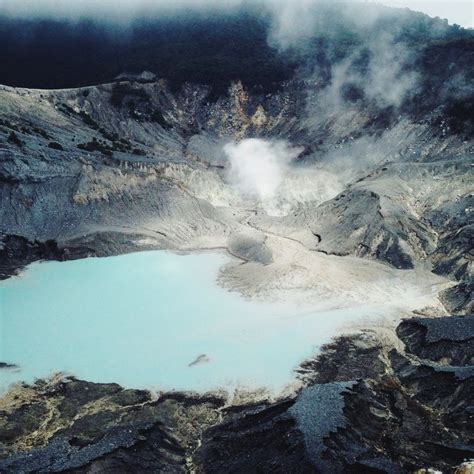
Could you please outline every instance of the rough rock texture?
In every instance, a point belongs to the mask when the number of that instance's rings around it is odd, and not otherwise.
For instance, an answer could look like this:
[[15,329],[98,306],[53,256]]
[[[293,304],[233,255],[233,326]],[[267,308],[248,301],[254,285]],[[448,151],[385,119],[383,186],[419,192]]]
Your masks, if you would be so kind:
[[[39,249],[18,253],[16,264],[3,252],[0,259],[4,277],[17,266],[39,258],[70,258],[84,254],[107,255],[148,248],[187,248],[226,247],[242,258],[269,264],[272,255],[262,244],[246,244],[238,235],[250,235],[259,243],[270,233],[293,237],[311,249],[335,255],[351,255],[383,261],[397,268],[410,268],[427,261],[437,273],[459,281],[461,285],[442,294],[446,307],[455,314],[470,309],[472,292],[472,140],[448,132],[428,115],[415,121],[408,110],[388,126],[377,109],[353,104],[345,114],[320,117],[299,113],[308,108],[307,85],[296,80],[285,83],[277,94],[249,94],[238,81],[216,102],[207,101],[208,88],[189,84],[173,94],[162,80],[145,84],[126,82],[72,90],[44,91],[0,87],[0,235],[7,249],[9,236],[18,236],[42,246],[58,245],[56,256]],[[302,147],[300,175],[308,173],[307,181],[290,182],[291,194],[279,198],[286,202],[278,217],[255,211],[262,203],[244,201],[228,183],[228,165],[221,147],[228,141],[249,137],[271,138],[277,136]],[[327,191],[315,195],[314,187]],[[15,132],[18,141],[8,139]]]
[[[453,317],[449,321],[444,318],[428,318],[408,320],[401,324],[398,329],[398,333],[405,343],[407,351],[421,358],[427,358],[443,365],[466,366],[470,366],[474,365],[474,339],[472,336],[474,332],[474,318],[470,317]],[[457,344],[452,343],[457,340]]]
[[41,242],[36,240],[32,242],[21,236],[13,235],[5,235],[0,242],[0,279],[5,279],[13,274],[22,266],[28,263],[38,260],[61,260],[84,257],[93,254],[94,250],[80,247],[71,249],[65,247],[59,248],[57,242],[53,240],[48,240]]
[[[144,249],[226,249],[241,261],[223,269],[220,282],[231,282],[245,294],[246,283],[263,290],[302,289],[317,282],[353,295],[359,281],[369,297],[389,298],[384,286],[378,288],[370,270],[382,262],[386,278],[403,289],[401,273],[412,280],[418,276],[433,294],[438,287],[443,305],[454,316],[473,311],[473,139],[469,103],[445,102],[436,82],[449,82],[450,74],[465,78],[467,90],[472,73],[472,43],[468,41],[432,44],[427,50],[423,90],[411,104],[384,109],[363,101],[347,101],[343,113],[318,102],[320,83],[295,79],[282,83],[274,94],[247,91],[238,80],[211,102],[210,87],[186,84],[179,90],[149,76],[147,84],[126,81],[76,89],[43,91],[0,86],[0,278],[6,278],[31,261],[113,255]],[[0,472],[388,472],[427,472],[431,469],[462,473],[472,468],[464,460],[473,458],[473,316],[445,318],[417,318],[401,323],[395,335],[388,330],[341,337],[325,347],[317,358],[305,362],[298,370],[303,389],[278,401],[251,395],[246,402],[229,401],[224,394],[160,394],[58,377],[29,386],[17,386],[0,399]],[[270,211],[266,203],[242,195],[233,186],[223,144],[250,137],[284,139],[303,149],[296,162],[291,163]],[[430,269],[456,283],[445,290],[446,281],[426,278]]]
[[[241,258],[269,264],[272,252],[259,242],[271,233],[296,239],[308,248],[330,254],[350,255],[382,261],[396,268],[408,268],[427,263],[438,273],[460,282],[460,286],[443,292],[442,301],[451,312],[460,314],[470,309],[472,297],[472,139],[448,132],[429,113],[415,120],[408,109],[393,123],[384,123],[378,109],[352,104],[344,115],[323,116],[300,113],[308,109],[307,84],[294,80],[282,85],[278,93],[265,95],[251,94],[237,82],[215,102],[208,102],[206,86],[185,85],[178,93],[171,92],[163,80],[145,84],[126,82],[71,90],[41,91],[0,87],[0,235],[8,248],[8,240],[18,236],[38,246],[58,245],[54,255],[39,248],[18,253],[13,259],[3,251],[0,257],[3,278],[18,266],[39,258],[72,258],[86,254],[108,255],[143,249],[227,248]],[[250,137],[271,138],[279,136],[304,149],[275,205],[281,206],[278,215],[269,215],[260,202],[244,200],[228,182],[228,166],[222,147],[227,141]],[[257,238],[255,245],[242,241],[239,234]],[[13,132],[19,140],[8,139]],[[118,86],[121,100],[116,100]]]
[[5,396],[1,401],[0,431],[1,435],[1,472],[27,472],[36,471],[59,472],[138,472],[186,472],[187,455],[196,448],[202,428],[218,421],[217,408],[224,404],[224,398],[218,394],[206,395],[163,394],[158,396],[142,390],[125,390],[115,384],[95,384],[74,379],[57,377],[47,381],[40,381],[32,386],[19,386]]
[[[441,365],[437,362],[439,349],[422,340],[423,359],[408,350],[404,352],[396,340],[375,334],[363,333],[355,336],[340,338],[325,348],[318,358],[303,365],[301,371],[306,387],[292,400],[259,407],[244,407],[237,416],[235,410],[224,416],[223,423],[208,430],[195,457],[203,472],[217,465],[221,471],[242,472],[266,472],[274,469],[278,472],[414,472],[417,468],[430,467],[453,473],[455,466],[474,456],[472,413],[472,391],[474,387],[474,365],[464,365],[461,371],[454,360],[451,366],[446,361]],[[397,330],[403,341],[415,338],[417,328],[434,321],[448,329],[444,341],[454,352],[459,339],[456,334],[459,324],[466,330],[464,340],[473,340],[471,317],[459,318],[443,318],[436,320],[412,319],[402,323]],[[280,456],[275,464],[271,465],[274,428],[281,443],[279,450]],[[268,457],[259,451],[265,445],[270,445]],[[451,321],[455,328],[451,332]],[[302,446],[305,454],[301,456]]]
[[[472,412],[474,387],[474,367],[472,359],[460,357],[461,353],[471,353],[474,330],[472,316],[436,318],[414,318],[403,321],[396,330],[400,340],[392,332],[376,333],[367,331],[337,339],[323,349],[319,356],[306,362],[299,370],[304,387],[292,395],[273,401],[254,393],[231,400],[219,393],[198,395],[173,393],[154,395],[142,390],[125,390],[115,384],[96,384],[59,376],[30,386],[22,385],[16,387],[0,399],[0,472],[264,472],[348,472],[407,473],[426,468],[437,469],[447,473],[466,472],[466,460],[474,457]],[[451,356],[440,360],[440,350]]]

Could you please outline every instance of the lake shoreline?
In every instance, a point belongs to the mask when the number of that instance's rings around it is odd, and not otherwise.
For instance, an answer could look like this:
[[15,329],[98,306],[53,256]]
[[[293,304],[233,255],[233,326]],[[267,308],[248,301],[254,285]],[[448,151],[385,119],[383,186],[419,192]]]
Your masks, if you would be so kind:
[[[462,422],[468,415],[464,408],[472,391],[472,367],[464,357],[474,341],[474,326],[470,317],[421,318],[417,316],[399,324],[396,331],[375,332],[367,331],[340,337],[325,347],[319,355],[301,365],[298,373],[303,387],[272,400],[263,392],[235,392],[231,398],[223,392],[197,394],[172,392],[153,394],[144,390],[122,389],[118,384],[97,384],[60,376],[28,386],[22,385],[0,399],[0,406],[4,414],[4,433],[9,433],[8,441],[3,440],[0,469],[17,472],[32,466],[46,470],[86,469],[99,470],[112,469],[124,460],[135,469],[167,469],[173,472],[194,468],[198,471],[246,469],[251,465],[268,470],[277,457],[279,466],[291,472],[305,472],[315,468],[324,469],[328,462],[342,469],[367,469],[375,465],[402,472],[431,465],[451,470],[469,456],[469,425]],[[440,413],[447,423],[456,423],[456,434],[443,429],[426,410],[431,406],[444,407]],[[434,441],[440,448],[435,453],[424,442],[413,449],[412,440],[415,434]],[[38,426],[24,421],[34,411],[42,411],[49,421]],[[453,355],[450,363],[438,362],[440,344]],[[333,450],[326,440],[329,433],[338,433],[338,449]],[[363,441],[366,454],[354,458],[352,454]],[[316,431],[305,433],[307,417],[313,421]],[[444,340],[433,337],[443,327]],[[234,456],[224,458],[217,453],[230,451]],[[435,382],[440,390],[433,392],[429,388]],[[456,403],[444,403],[454,395]],[[449,445],[450,458],[444,454]],[[159,421],[166,418],[166,427]]]

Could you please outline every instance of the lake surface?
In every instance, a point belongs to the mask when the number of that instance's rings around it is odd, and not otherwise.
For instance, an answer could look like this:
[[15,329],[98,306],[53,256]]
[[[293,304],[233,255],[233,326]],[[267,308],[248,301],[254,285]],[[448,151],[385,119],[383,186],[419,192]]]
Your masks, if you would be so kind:
[[[32,381],[37,377],[46,377],[57,371],[63,371],[90,381],[115,382],[127,387],[166,389],[204,390],[222,387],[231,388],[241,385],[251,388],[264,386],[279,390],[294,379],[293,369],[322,343],[338,333],[343,325],[360,317],[370,315],[371,310],[341,310],[319,313],[282,305],[251,302],[216,285],[219,268],[230,260],[224,254],[204,253],[183,256],[161,251],[154,251],[104,258],[92,258],[67,262],[32,263],[21,275],[0,283],[0,361],[18,364],[19,370],[0,370],[0,389],[4,391],[13,381]],[[188,366],[201,354],[206,354],[207,362]]]

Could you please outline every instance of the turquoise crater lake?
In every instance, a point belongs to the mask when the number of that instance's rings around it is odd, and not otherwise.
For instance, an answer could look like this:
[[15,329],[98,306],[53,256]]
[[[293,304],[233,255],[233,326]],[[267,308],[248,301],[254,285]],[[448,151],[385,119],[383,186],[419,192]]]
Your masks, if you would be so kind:
[[[116,382],[127,387],[187,390],[203,390],[241,386],[280,389],[295,379],[293,369],[320,344],[329,340],[346,323],[354,319],[354,311],[343,310],[314,314],[275,304],[250,301],[219,287],[216,282],[220,267],[230,260],[226,255],[213,253],[178,255],[162,251],[154,251],[104,258],[92,258],[67,262],[45,262],[32,264],[19,276],[0,282],[0,361],[17,364],[18,370],[0,370],[0,389],[6,390],[10,383],[48,376],[57,371],[71,373],[80,378],[98,382]],[[202,354],[203,363],[192,364]]]

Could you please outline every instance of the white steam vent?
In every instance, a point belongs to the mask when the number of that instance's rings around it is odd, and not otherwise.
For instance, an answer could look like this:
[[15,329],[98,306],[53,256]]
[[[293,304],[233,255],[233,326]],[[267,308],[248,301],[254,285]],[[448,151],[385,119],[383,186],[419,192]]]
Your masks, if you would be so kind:
[[224,146],[224,151],[228,156],[230,164],[230,180],[243,194],[253,198],[257,198],[264,202],[274,198],[278,188],[282,182],[287,171],[289,163],[302,152],[302,148],[292,148],[284,141],[268,141],[260,139],[246,139],[236,143],[230,143]]
[[333,197],[344,188],[336,176],[326,171],[309,168],[296,168],[290,164],[303,151],[303,147],[295,147],[283,140],[267,140],[251,138],[235,143],[228,143],[223,148],[230,165],[227,180],[243,197],[257,201],[269,215],[278,216],[286,215],[303,202],[314,201],[321,202]]

